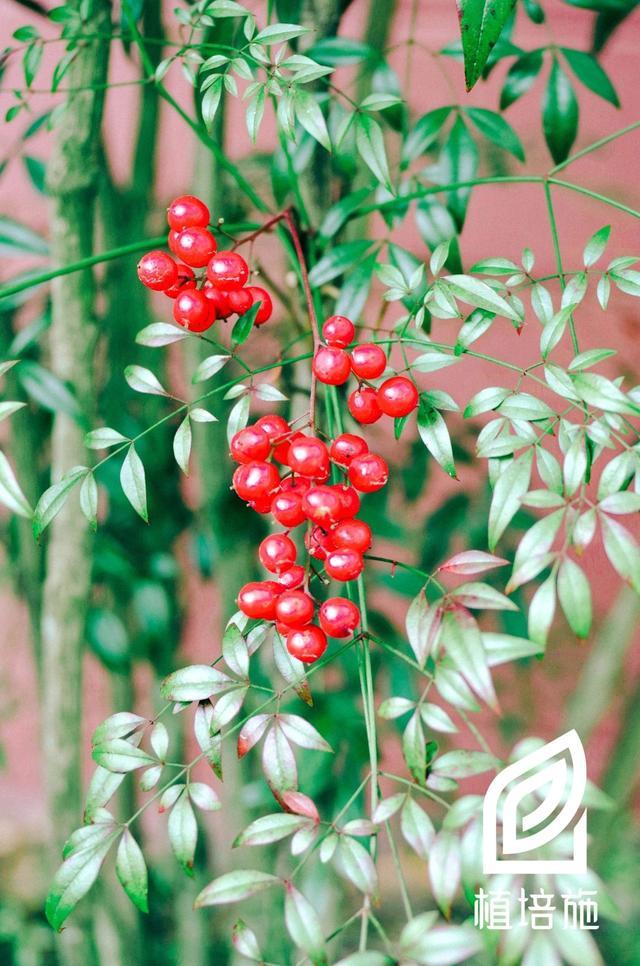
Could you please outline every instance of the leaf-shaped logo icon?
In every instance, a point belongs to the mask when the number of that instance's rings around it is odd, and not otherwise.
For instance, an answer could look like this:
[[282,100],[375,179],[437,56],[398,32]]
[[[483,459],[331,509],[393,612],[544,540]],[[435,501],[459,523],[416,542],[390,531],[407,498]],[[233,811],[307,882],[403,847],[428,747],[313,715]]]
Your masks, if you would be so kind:
[[[521,758],[498,773],[487,790],[483,806],[483,869],[486,874],[502,872],[529,873],[582,873],[587,871],[586,844],[587,840],[586,811],[581,808],[587,780],[584,749],[576,731],[572,730]],[[544,856],[545,846],[553,853],[553,844],[568,832],[572,834],[572,853],[570,858]],[[501,816],[501,839],[497,832]]]

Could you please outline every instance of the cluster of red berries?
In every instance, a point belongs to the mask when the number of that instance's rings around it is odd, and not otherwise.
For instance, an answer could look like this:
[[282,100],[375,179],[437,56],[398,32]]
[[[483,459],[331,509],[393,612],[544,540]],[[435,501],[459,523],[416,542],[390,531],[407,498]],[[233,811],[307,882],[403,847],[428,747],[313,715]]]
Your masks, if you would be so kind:
[[[282,416],[266,415],[233,436],[230,446],[232,458],[239,464],[233,475],[233,487],[238,495],[259,513],[270,513],[286,531],[267,536],[259,546],[260,563],[279,579],[247,583],[240,591],[237,603],[242,612],[250,618],[273,621],[285,640],[289,653],[306,663],[316,661],[327,647],[327,635],[336,638],[347,638],[359,624],[360,614],[356,605],[344,597],[332,597],[321,604],[318,614],[319,626],[312,623],[315,612],[315,601],[306,589],[308,571],[297,562],[297,547],[289,535],[290,530],[307,523],[304,546],[311,558],[322,562],[327,577],[343,582],[357,579],[364,567],[364,554],[371,546],[371,528],[356,516],[360,507],[360,493],[375,492],[388,482],[388,466],[382,457],[369,451],[366,441],[360,436],[346,433],[339,436],[328,445],[318,437],[293,430]],[[338,484],[328,484],[332,461],[345,474],[346,482]],[[288,472],[282,479],[277,463]]]
[[[166,212],[169,226],[168,246],[181,263],[167,253],[159,250],[146,253],[139,262],[137,269],[140,281],[150,289],[162,292],[174,301],[174,318],[178,324],[194,332],[204,332],[218,319],[228,319],[232,314],[243,315],[256,303],[260,304],[254,323],[257,327],[268,321],[272,313],[272,303],[269,293],[261,287],[246,285],[249,278],[249,268],[244,258],[235,251],[217,251],[216,239],[209,229],[210,215],[208,208],[200,199],[192,196],[181,196],[173,201]],[[193,269],[207,269],[197,276]]]
[[419,396],[417,388],[409,378],[399,375],[386,379],[377,389],[367,384],[369,380],[378,379],[387,368],[387,357],[383,349],[377,344],[367,343],[356,345],[349,354],[345,348],[352,343],[355,335],[355,327],[349,319],[343,316],[333,316],[324,323],[322,333],[326,344],[319,347],[313,358],[313,371],[319,381],[329,385],[343,385],[352,373],[358,378],[360,385],[348,398],[348,408],[353,418],[361,424],[370,424],[375,422],[384,414],[395,418],[409,415],[418,406]]

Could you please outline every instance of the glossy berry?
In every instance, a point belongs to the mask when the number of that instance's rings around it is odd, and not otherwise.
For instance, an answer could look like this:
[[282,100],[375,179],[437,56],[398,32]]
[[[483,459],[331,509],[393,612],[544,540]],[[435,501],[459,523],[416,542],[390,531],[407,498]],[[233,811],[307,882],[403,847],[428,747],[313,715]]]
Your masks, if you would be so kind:
[[180,232],[172,229],[168,233],[167,239],[167,243],[169,248],[174,254],[178,255],[177,239]]
[[288,465],[290,445],[292,441],[302,438],[304,434],[298,431],[289,435],[281,442],[276,445],[273,452],[274,459],[284,465]]
[[342,348],[323,346],[317,350],[313,360],[312,367],[314,373],[321,383],[331,385],[342,385],[348,380],[351,370],[351,363],[348,355]]
[[175,285],[178,280],[178,267],[174,259],[166,252],[155,250],[145,254],[138,263],[137,272],[139,280],[148,288],[154,291],[165,291]]
[[239,253],[232,251],[218,251],[210,260],[207,265],[207,277],[214,286],[227,290],[236,290],[241,288],[246,284],[249,274],[249,269],[246,261]]
[[261,417],[257,420],[255,425],[261,428],[267,435],[272,444],[281,440],[291,432],[290,427],[286,420],[281,416],[277,414],[269,414]]
[[227,299],[232,311],[239,315],[243,315],[251,308],[252,302],[251,296],[247,289],[243,289],[231,290],[221,289]]
[[280,481],[277,469],[270,463],[259,461],[252,461],[237,468],[233,475],[233,487],[239,497],[247,502],[260,499],[275,489]]
[[371,548],[372,535],[371,528],[364,521],[357,519],[346,519],[339,522],[335,528],[331,531],[331,538],[335,549],[351,549],[360,553],[364,553]]
[[320,526],[314,526],[310,531],[306,533],[304,538],[305,546],[310,555],[316,559],[322,560],[326,559],[327,555],[333,548],[331,536],[323,531]]
[[353,549],[335,549],[328,552],[325,562],[325,569],[327,574],[334,579],[341,581],[348,581],[356,579],[362,572],[364,565],[363,555]]
[[319,612],[319,619],[320,625],[327,635],[338,639],[349,637],[360,622],[360,612],[356,604],[346,598],[340,597],[333,597],[325,601],[321,606]]
[[315,479],[323,482],[328,478],[330,469],[329,464],[329,456],[327,448],[323,441],[315,437],[304,436],[291,442],[288,455],[288,464],[294,472],[311,479]]
[[184,328],[194,332],[202,332],[209,328],[215,320],[215,314],[212,306],[201,290],[193,289],[187,289],[179,294],[174,302],[173,313],[175,321]]
[[309,520],[327,529],[339,519],[342,513],[342,503],[340,494],[332,486],[324,486],[312,487],[302,497],[302,509]]
[[264,581],[260,582],[251,582],[244,585],[240,591],[237,600],[238,608],[248,617],[263,620],[275,620],[275,614],[276,602],[281,592],[279,585],[273,581]]
[[356,456],[368,452],[368,445],[362,437],[354,434],[344,433],[335,438],[330,446],[330,458],[335,462],[347,467],[351,460]]
[[206,227],[210,222],[210,214],[206,205],[197,197],[186,195],[174,199],[167,211],[167,220],[170,228],[176,231],[189,227]]
[[326,320],[322,328],[322,335],[327,344],[334,347],[344,348],[352,342],[355,336],[355,328],[353,324],[347,317],[339,315],[335,315]]
[[295,562],[297,554],[295,543],[285,534],[270,534],[260,542],[258,553],[260,561],[265,568],[273,573],[280,574],[292,567]]
[[237,463],[248,463],[255,460],[263,461],[268,457],[271,447],[269,438],[263,429],[257,425],[245,427],[234,435],[230,443],[230,455]]
[[305,567],[295,564],[279,576],[278,584],[285,590],[293,590],[297,589],[303,585],[305,577]]
[[257,326],[264,324],[270,319],[273,311],[273,305],[272,300],[269,294],[264,288],[257,286],[247,286],[246,291],[251,295],[252,303],[260,302],[261,304],[256,316],[254,323]]
[[175,240],[176,251],[180,258],[188,265],[192,267],[204,267],[216,251],[217,246],[215,238],[205,227],[188,227],[181,231]]
[[271,508],[274,517],[279,524],[288,528],[295,528],[304,522],[307,518],[302,507],[302,493],[294,490],[277,493],[272,499]]
[[340,509],[339,516],[335,519],[348,519],[353,517],[359,512],[360,506],[360,498],[357,492],[352,486],[345,484],[338,484],[333,487],[334,491],[338,494],[340,501]]
[[415,409],[418,404],[419,398],[418,390],[413,382],[405,376],[396,376],[388,379],[380,386],[377,392],[378,405],[384,414],[396,418],[406,416]]
[[359,491],[365,493],[377,491],[386,485],[389,475],[388,466],[384,458],[376,454],[370,453],[354,458],[348,471],[349,482]]
[[301,590],[285,590],[280,596],[276,604],[276,616],[277,620],[292,627],[302,627],[310,623],[313,618],[315,608],[313,599],[305,592]]
[[376,396],[376,391],[368,387],[363,387],[350,394],[347,401],[347,405],[350,413],[355,420],[362,424],[371,424],[376,422],[382,415]]
[[206,297],[214,308],[217,318],[222,319],[226,319],[234,312],[229,302],[228,295],[223,291],[214,287],[210,283],[206,283],[202,290]]
[[259,498],[248,501],[248,506],[257,513],[265,515],[271,512],[272,497],[272,493],[267,493],[260,496]]
[[196,287],[196,282],[194,272],[189,266],[183,265],[177,265],[178,276],[174,284],[164,290],[164,294],[168,297],[174,299],[184,290],[191,289]]
[[292,630],[287,637],[286,646],[290,655],[305,663],[313,663],[323,654],[327,646],[327,639],[325,633],[320,627],[311,624],[306,627]]
[[374,379],[380,376],[385,370],[387,363],[387,358],[385,352],[380,346],[369,343],[365,343],[355,347],[351,353],[351,363],[354,374],[360,378],[365,379]]

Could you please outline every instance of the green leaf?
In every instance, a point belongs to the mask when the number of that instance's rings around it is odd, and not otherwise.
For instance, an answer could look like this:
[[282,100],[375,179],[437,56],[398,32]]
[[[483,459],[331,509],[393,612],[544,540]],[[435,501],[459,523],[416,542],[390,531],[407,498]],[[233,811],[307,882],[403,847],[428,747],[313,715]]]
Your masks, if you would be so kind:
[[601,375],[594,373],[580,372],[572,378],[574,387],[580,399],[588,404],[601,409],[605,412],[622,413],[637,415],[640,411],[640,407],[627,398],[623,392],[611,381]]
[[335,868],[360,891],[369,896],[376,890],[377,884],[376,868],[369,852],[363,845],[347,835],[342,835],[339,840],[334,857]]
[[543,128],[546,141],[553,159],[556,164],[566,160],[577,135],[579,112],[578,102],[568,77],[560,65],[558,60],[554,58],[545,90],[543,102]]
[[93,822],[97,811],[107,805],[126,777],[124,773],[114,773],[98,765],[93,774],[88,787],[83,818],[85,822]]
[[148,878],[146,865],[142,851],[129,830],[125,828],[117,850],[116,859],[116,874],[124,890],[134,904],[144,913],[148,913]]
[[458,7],[464,62],[466,90],[471,90],[480,77],[490,54],[511,14],[516,0],[459,0]]
[[121,773],[128,773],[146,765],[154,764],[156,760],[140,748],[128,741],[121,738],[115,738],[103,742],[93,748],[92,756],[98,765],[112,772]]
[[409,720],[403,732],[402,745],[403,757],[412,776],[419,785],[424,786],[426,778],[426,742],[419,712],[415,711]]
[[130,440],[117,431],[109,427],[101,427],[86,434],[84,442],[87,447],[93,449],[106,449],[114,445],[131,442]]
[[446,283],[448,288],[456,298],[473,306],[515,321],[520,322],[519,317],[507,302],[488,285],[484,282],[471,276],[465,275],[452,275],[443,277],[442,281]]
[[556,602],[556,575],[553,571],[536,591],[530,603],[528,617],[528,632],[530,639],[543,648],[546,644],[548,633],[554,618]]
[[227,675],[212,666],[199,664],[190,666],[177,670],[164,679],[160,686],[160,692],[163,698],[174,701],[187,702],[203,700],[238,684]]
[[63,507],[71,491],[87,473],[87,467],[80,466],[72,469],[57,483],[48,488],[39,499],[34,512],[33,523],[33,531],[36,541],[42,533]]
[[150,324],[139,331],[136,335],[135,340],[138,344],[150,347],[162,347],[186,339],[189,335],[188,331],[168,323],[159,322]]
[[561,47],[560,49],[571,69],[582,84],[594,93],[615,106],[620,107],[619,99],[614,87],[607,74],[593,55],[585,51]]
[[298,37],[310,32],[310,29],[296,24],[282,23],[276,23],[268,26],[262,30],[253,38],[253,42],[267,46],[278,44]]
[[364,114],[357,114],[354,122],[357,150],[362,159],[379,182],[385,186],[393,194],[382,129],[378,122],[368,115]]
[[242,920],[238,920],[234,925],[232,933],[232,941],[235,948],[239,954],[251,960],[259,962],[263,960],[256,936],[253,932]]
[[305,719],[297,715],[281,713],[278,718],[280,726],[285,736],[292,742],[300,747],[310,750],[316,750],[326,752],[332,752],[332,748],[312,724]]
[[595,232],[585,247],[583,255],[583,259],[585,267],[589,267],[596,263],[604,252],[610,237],[611,229],[611,225],[607,225]]
[[282,730],[276,723],[267,734],[262,751],[262,766],[265,777],[271,789],[280,794],[286,791],[296,790],[297,784],[297,770],[294,756],[289,743]]
[[363,188],[348,194],[329,208],[324,217],[318,230],[318,236],[324,240],[329,240],[335,237],[349,217],[354,214],[369,196],[371,192],[369,188]]
[[520,419],[530,421],[535,421],[554,417],[554,411],[545,403],[541,400],[528,393],[523,392],[519,392],[508,396],[497,408],[498,413],[511,419]]
[[55,876],[45,904],[45,912],[48,922],[55,930],[59,929],[78,903],[90,889],[98,875],[103,861],[117,834],[111,829],[105,829],[104,838],[92,847],[75,852],[62,863]]
[[610,562],[619,575],[632,586],[636,593],[640,593],[640,551],[632,535],[617,521],[602,514],[601,519],[603,541],[606,554]]
[[97,526],[98,494],[97,485],[93,473],[90,472],[86,474],[81,487],[79,497],[81,510],[87,519],[92,529],[95,531]]
[[316,61],[331,66],[339,66],[356,64],[368,59],[374,52],[370,46],[357,40],[344,37],[324,37],[307,50],[307,55]]
[[402,807],[401,816],[401,832],[405,840],[422,860],[426,860],[435,835],[435,830],[430,818],[411,797],[407,796]]
[[43,256],[49,255],[49,246],[43,238],[27,226],[6,216],[0,216],[0,256],[7,257],[23,257],[25,254]]
[[198,833],[197,821],[189,798],[185,790],[178,798],[170,813],[168,821],[168,836],[173,853],[187,875],[192,876],[194,859]]
[[463,414],[465,419],[480,415],[490,411],[496,410],[501,403],[510,395],[510,390],[502,387],[487,387],[473,396],[465,408]]
[[357,266],[361,259],[371,246],[371,241],[357,240],[337,245],[331,248],[328,253],[319,260],[309,273],[310,284],[315,288],[325,284]]
[[174,456],[178,465],[184,474],[188,476],[192,439],[192,434],[189,415],[187,414],[175,433],[173,441],[173,450]]
[[293,103],[296,116],[302,127],[329,152],[331,149],[331,143],[325,119],[317,100],[311,92],[304,88],[296,87],[293,93]]
[[493,551],[497,543],[519,508],[522,498],[529,488],[533,455],[530,449],[514,460],[504,468],[497,480],[495,485],[490,508],[488,533],[489,537],[489,548]]
[[260,308],[260,303],[255,303],[244,314],[239,317],[234,325],[231,335],[231,342],[233,349],[245,343],[253,328],[255,320]]
[[591,593],[589,583],[582,569],[571,558],[566,557],[560,566],[558,574],[557,587],[559,601],[569,624],[574,633],[581,638],[586,638],[590,630],[592,619]]
[[426,406],[421,403],[418,414],[417,423],[419,435],[432,456],[451,478],[457,479],[450,437],[446,424],[441,414],[435,409]]
[[532,50],[516,60],[511,66],[506,76],[500,99],[500,110],[504,110],[526,93],[533,85],[541,69],[543,62],[543,50]]
[[524,162],[525,158],[524,150],[519,137],[510,124],[496,112],[480,108],[466,108],[466,114],[483,136],[493,143],[512,154],[520,161]]
[[82,425],[85,420],[77,400],[67,387],[59,378],[39,364],[30,360],[23,360],[16,371],[18,380],[27,394],[31,398],[48,411],[56,413],[63,413]]
[[[473,180],[477,174],[479,159],[477,147],[460,115],[458,115],[451,129],[440,156],[437,166],[429,172],[439,184],[449,184],[467,182]],[[470,186],[456,189],[446,193],[446,203],[459,229],[463,227],[468,201],[472,190]]]
[[[429,863],[429,877],[434,897],[444,915],[449,916],[452,902],[459,885],[461,872],[461,865],[460,848],[457,838],[451,832],[441,831],[435,839],[430,850]],[[423,959],[422,962],[436,962],[439,960]],[[447,959],[446,962],[455,962],[455,960]]]
[[129,386],[135,391],[146,394],[167,395],[167,393],[155,375],[149,369],[136,365],[130,365],[125,368],[124,372],[125,378]]
[[0,452],[0,502],[15,514],[25,517],[31,517],[33,513],[32,509],[18,483],[12,468],[7,459],[4,453]]
[[456,667],[479,697],[495,709],[496,705],[496,698],[480,631],[476,622],[468,612],[462,609],[445,612],[443,619],[441,640]]
[[432,764],[432,771],[442,775],[457,779],[477,775],[496,768],[500,762],[492,755],[482,751],[454,750],[437,757]]
[[483,632],[483,641],[489,667],[493,667],[510,661],[539,655],[544,652],[544,648],[540,644],[527,639],[506,634],[491,632]]
[[322,927],[314,906],[291,884],[287,882],[285,897],[285,922],[288,932],[296,946],[300,948],[309,958],[314,965],[326,963],[325,945]]
[[278,877],[258,870],[237,870],[221,876],[214,880],[202,890],[195,900],[195,908],[201,908],[206,906],[227,904],[249,898],[281,882]]
[[466,607],[474,609],[507,610],[518,610],[517,606],[507,597],[486,583],[472,581],[461,585],[451,591],[449,596]]
[[282,813],[276,813],[258,818],[253,822],[241,833],[236,838],[233,843],[234,848],[244,845],[253,846],[262,846],[281,840],[293,834],[299,829],[307,825],[309,820],[304,816]]
[[148,514],[146,498],[146,483],[144,466],[132,442],[128,450],[120,471],[120,480],[123,491],[131,505],[144,521],[148,523]]
[[430,146],[434,143],[440,131],[451,113],[452,107],[442,107],[429,112],[418,119],[416,123],[405,139],[402,149],[402,162],[404,167],[427,151]]

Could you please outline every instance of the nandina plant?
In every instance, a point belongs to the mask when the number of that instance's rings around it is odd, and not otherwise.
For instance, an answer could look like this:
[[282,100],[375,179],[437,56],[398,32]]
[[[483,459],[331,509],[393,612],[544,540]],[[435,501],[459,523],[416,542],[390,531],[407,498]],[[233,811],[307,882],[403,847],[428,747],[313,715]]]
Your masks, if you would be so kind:
[[[498,111],[458,104],[439,105],[414,118],[385,53],[337,35],[310,39],[308,25],[277,22],[270,7],[255,14],[228,0],[177,8],[180,39],[166,60],[151,59],[150,40],[128,2],[123,9],[126,42],[137,48],[144,80],[172,105],[241,193],[244,218],[231,219],[186,190],[167,206],[167,235],[131,242],[90,259],[93,264],[137,252],[139,284],[163,298],[134,341],[146,349],[182,348],[194,394],[181,392],[147,365],[129,364],[123,375],[132,392],[161,399],[163,409],[132,432],[116,418],[87,432],[84,445],[101,459],[65,467],[32,505],[3,457],[1,498],[15,514],[31,519],[36,540],[80,510],[92,530],[111,518],[98,487],[114,499],[113,465],[125,499],[151,529],[144,458],[150,437],[172,427],[172,454],[180,471],[202,476],[205,461],[220,461],[235,493],[238,528],[257,534],[245,576],[234,588],[235,608],[209,661],[164,673],[159,689],[165,704],[150,716],[120,707],[95,730],[83,823],[69,836],[46,903],[47,919],[59,931],[114,852],[116,877],[138,910],[149,912],[149,876],[141,842],[150,809],[164,814],[170,848],[185,874],[198,880],[196,908],[247,903],[257,931],[238,918],[231,939],[240,955],[257,962],[413,963],[601,961],[590,933],[487,935],[472,927],[473,893],[483,884],[480,797],[459,785],[503,766],[484,733],[485,712],[501,714],[492,669],[515,660],[527,669],[552,645],[555,610],[577,639],[588,638],[592,624],[591,591],[585,565],[597,534],[618,577],[640,591],[640,559],[632,531],[619,520],[640,510],[639,392],[609,367],[613,350],[583,341],[579,321],[591,292],[605,314],[612,294],[640,295],[640,278],[631,256],[608,257],[609,224],[585,239],[581,264],[564,264],[553,198],[559,191],[582,195],[636,219],[639,211],[557,175],[575,159],[598,149],[600,140],[571,155],[579,113],[570,75],[608,101],[618,103],[612,84],[592,53],[554,45],[526,50],[512,42],[512,3],[461,3],[462,42],[444,53],[462,58],[468,88],[511,58],[502,89],[502,109],[527,92],[548,60],[542,129],[555,166],[544,175],[480,173],[480,148],[487,142],[524,164],[519,135]],[[430,548],[428,568],[399,550],[390,555],[382,502],[401,474],[393,449],[411,439],[414,476],[431,464],[455,482],[464,456],[461,417],[474,439],[474,458],[492,487],[480,538]],[[536,186],[548,216],[555,272],[536,272],[536,239],[518,255],[492,251],[465,269],[463,230],[470,193],[483,185],[508,181]],[[273,198],[231,161],[218,142],[221,103],[241,93],[249,137],[255,141],[268,107],[278,131],[272,169]],[[100,2],[55,10],[66,48],[52,86],[69,79],[70,101],[53,119],[53,137],[79,137],[63,127],[83,91],[74,86],[103,40],[86,37]],[[198,848],[210,812],[223,811],[241,858],[212,881]],[[369,585],[402,580],[410,598],[401,638],[368,601]],[[229,755],[244,761],[233,781],[246,781],[256,814],[240,826],[221,789]],[[179,63],[196,92],[197,115],[186,114],[166,87],[165,75]],[[24,28],[17,36],[30,89],[45,38]],[[6,297],[86,268],[81,260],[5,287]],[[465,368],[478,359],[497,376],[473,395],[465,389]],[[536,331],[534,351],[524,367],[511,356],[512,334]],[[416,219],[423,245],[411,251],[395,241],[394,230]],[[342,720],[331,703],[330,674],[339,675],[351,701]],[[229,456],[213,449],[203,433],[224,420]],[[361,66],[355,93],[338,86],[344,64]],[[497,328],[504,335],[500,358],[482,350],[482,339]],[[555,887],[606,889],[593,872]],[[390,908],[382,876],[394,878],[402,913]],[[461,375],[443,390],[431,375],[451,366]],[[249,900],[267,892],[278,925]],[[127,783],[135,783],[126,816],[116,804]],[[388,753],[386,738],[400,736],[402,763]],[[418,886],[406,871],[417,859],[425,870]],[[328,881],[326,902],[315,901],[316,882]],[[517,895],[519,880],[503,876],[500,887]],[[609,800],[592,787],[590,805],[605,807]],[[11,119],[26,109],[27,95],[19,94]],[[374,212],[384,220],[385,232],[367,226]],[[533,22],[545,20],[541,7],[527,4]],[[179,714],[186,741],[168,724]],[[268,859],[252,860],[251,850],[266,848]],[[274,269],[286,259],[291,278]],[[3,416],[21,406],[9,400]]]

